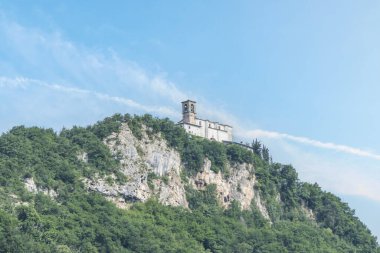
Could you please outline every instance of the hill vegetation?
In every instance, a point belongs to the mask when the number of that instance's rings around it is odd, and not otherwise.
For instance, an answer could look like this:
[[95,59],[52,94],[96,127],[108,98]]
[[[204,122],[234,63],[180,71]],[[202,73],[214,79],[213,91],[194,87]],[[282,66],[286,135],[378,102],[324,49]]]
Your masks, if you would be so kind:
[[[252,143],[253,151],[236,145],[226,145],[188,135],[183,129],[167,119],[157,119],[149,115],[135,116],[117,114],[86,128],[74,127],[57,133],[50,129],[16,127],[0,136],[0,252],[228,252],[380,252],[376,239],[348,206],[337,197],[322,190],[318,185],[300,182],[296,170],[291,166],[272,162],[267,148],[256,140]],[[225,210],[218,204],[214,185],[208,185],[203,192],[188,187],[186,194],[190,209],[162,205],[154,198],[144,203],[135,202],[129,210],[119,209],[97,192],[87,191],[82,178],[92,178],[95,174],[107,175],[111,173],[116,175],[118,184],[128,180],[119,169],[119,159],[114,156],[103,142],[104,138],[118,131],[123,123],[128,124],[136,138],[142,138],[142,132],[146,131],[150,135],[161,135],[169,145],[180,153],[183,166],[183,181],[200,171],[206,157],[211,161],[213,171],[222,173],[225,177],[229,176],[228,163],[249,163],[254,165],[254,173],[258,182],[256,186],[268,209],[270,220],[266,219],[253,204],[249,210],[241,210],[240,203],[235,201]],[[35,181],[38,192],[29,192],[25,186],[25,181],[31,178]],[[78,159],[78,154],[84,151],[88,156],[88,163]],[[305,209],[311,211],[312,217],[305,214]],[[53,197],[48,195],[48,191],[56,193]]]

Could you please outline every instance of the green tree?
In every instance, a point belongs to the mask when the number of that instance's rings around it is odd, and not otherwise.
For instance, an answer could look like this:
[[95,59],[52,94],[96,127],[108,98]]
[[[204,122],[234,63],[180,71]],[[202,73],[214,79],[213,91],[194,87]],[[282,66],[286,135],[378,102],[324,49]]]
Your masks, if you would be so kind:
[[254,141],[253,139],[252,146],[251,144],[254,153],[258,156],[261,157],[261,152],[262,146],[261,142],[256,139]]
[[269,150],[264,144],[262,147],[261,154],[262,152],[262,157],[265,162],[269,163],[270,159]]

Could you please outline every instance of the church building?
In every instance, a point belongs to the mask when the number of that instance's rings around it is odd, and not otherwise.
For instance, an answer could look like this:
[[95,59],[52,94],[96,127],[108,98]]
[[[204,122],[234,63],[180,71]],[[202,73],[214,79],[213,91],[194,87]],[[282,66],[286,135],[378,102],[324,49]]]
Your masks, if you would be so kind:
[[212,140],[221,142],[226,141],[232,141],[232,127],[228,125],[222,124],[208,120],[198,119],[196,113],[196,101],[187,100],[187,101],[182,102],[182,109],[183,119],[178,123],[183,126],[186,131],[191,134]]

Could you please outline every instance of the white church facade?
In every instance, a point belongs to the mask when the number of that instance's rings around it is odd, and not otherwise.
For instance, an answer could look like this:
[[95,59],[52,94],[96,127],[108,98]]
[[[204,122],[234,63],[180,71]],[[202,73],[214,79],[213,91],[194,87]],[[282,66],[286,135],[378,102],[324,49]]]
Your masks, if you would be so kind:
[[179,124],[183,126],[183,127],[188,133],[205,138],[221,142],[226,141],[232,141],[232,127],[228,125],[224,124],[220,124],[220,123],[207,120],[200,119],[196,117],[196,101],[187,100],[182,102],[182,111],[183,117]]

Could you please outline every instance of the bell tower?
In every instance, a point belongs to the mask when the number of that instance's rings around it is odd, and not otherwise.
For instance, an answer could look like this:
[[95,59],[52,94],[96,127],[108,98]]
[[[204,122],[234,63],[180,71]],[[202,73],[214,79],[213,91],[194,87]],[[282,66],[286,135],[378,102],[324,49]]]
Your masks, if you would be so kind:
[[183,120],[184,123],[193,124],[195,124],[196,112],[196,103],[195,101],[187,100],[182,102],[182,106]]

